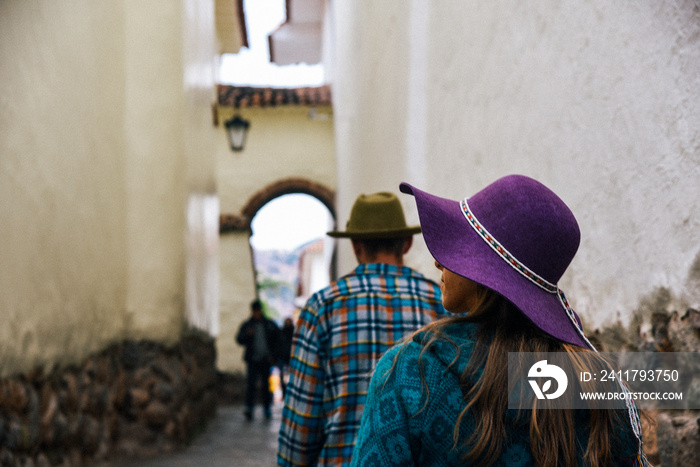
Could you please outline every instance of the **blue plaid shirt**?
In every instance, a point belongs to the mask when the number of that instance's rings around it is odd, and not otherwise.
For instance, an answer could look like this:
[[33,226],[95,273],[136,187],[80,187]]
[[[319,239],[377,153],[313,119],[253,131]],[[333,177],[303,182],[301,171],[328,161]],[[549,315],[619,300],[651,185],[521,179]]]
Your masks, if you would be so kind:
[[295,331],[285,403],[279,437],[278,465],[323,465],[344,466],[349,465],[365,402],[371,374],[379,358],[405,336],[447,313],[442,306],[439,285],[410,268],[383,264],[362,264],[351,273],[313,295],[302,310]]

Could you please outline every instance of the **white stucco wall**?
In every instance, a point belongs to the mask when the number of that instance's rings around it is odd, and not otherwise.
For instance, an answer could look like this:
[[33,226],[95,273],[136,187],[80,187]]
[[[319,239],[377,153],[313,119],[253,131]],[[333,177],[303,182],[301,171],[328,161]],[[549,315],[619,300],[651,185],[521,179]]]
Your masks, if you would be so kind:
[[[291,178],[303,179],[322,185],[331,190],[336,190],[335,152],[332,109],[322,106],[316,109],[316,119],[309,118],[309,108],[302,106],[282,106],[262,108],[241,108],[238,113],[251,123],[244,151],[233,153],[229,148],[223,125],[219,127],[217,150],[217,183],[221,213],[226,214],[240,214],[245,205],[258,193],[280,181]],[[242,359],[243,348],[235,343],[235,335],[241,323],[250,316],[249,304],[255,297],[255,286],[252,268],[252,260],[248,234],[244,232],[223,233],[220,238],[220,312],[221,328],[217,341],[218,365],[222,371],[242,371],[244,367]],[[233,108],[220,108],[222,123],[233,115]]]
[[[0,2],[0,265],[0,374],[28,371],[38,365],[75,362],[121,338],[149,338],[167,342],[177,340],[185,325],[185,279],[192,256],[211,263],[217,245],[199,243],[185,252],[185,236],[218,229],[216,214],[208,227],[200,220],[186,225],[188,199],[208,199],[215,194],[215,161],[211,145],[216,144],[216,129],[212,126],[211,105],[214,93],[215,42],[213,0],[81,2]],[[202,280],[218,287],[218,277]]]
[[[561,285],[588,327],[604,326],[618,319],[626,323],[642,302],[662,288],[670,290],[674,309],[700,305],[700,216],[696,201],[700,193],[700,8],[697,1],[655,2],[562,1],[518,2],[386,0],[381,2],[341,0],[334,3],[335,41],[334,98],[339,179],[337,208],[341,225],[357,193],[398,188],[399,181],[408,181],[436,194],[457,199],[472,194],[500,176],[517,172],[539,179],[560,195],[575,212],[582,231],[582,245]],[[412,264],[428,272],[433,263],[420,244],[411,257]],[[403,202],[415,222],[413,200],[404,196]],[[346,250],[339,268],[348,267],[353,260]]]

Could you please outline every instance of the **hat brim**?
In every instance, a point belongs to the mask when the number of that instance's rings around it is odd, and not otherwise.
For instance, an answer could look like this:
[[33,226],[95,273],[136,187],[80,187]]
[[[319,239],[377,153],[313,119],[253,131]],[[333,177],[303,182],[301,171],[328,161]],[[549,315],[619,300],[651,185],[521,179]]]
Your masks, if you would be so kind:
[[374,231],[354,231],[350,230],[344,231],[331,231],[327,232],[327,235],[334,238],[344,238],[367,239],[378,239],[395,238],[408,237],[421,232],[421,226],[409,226],[401,229],[390,229]]
[[425,242],[432,256],[444,267],[453,272],[499,293],[511,302],[539,328],[548,334],[565,342],[584,347],[589,347],[575,327],[556,294],[550,293],[534,284],[506,262],[477,234],[464,217],[459,202],[432,195],[405,183],[401,183],[400,191],[414,196]]

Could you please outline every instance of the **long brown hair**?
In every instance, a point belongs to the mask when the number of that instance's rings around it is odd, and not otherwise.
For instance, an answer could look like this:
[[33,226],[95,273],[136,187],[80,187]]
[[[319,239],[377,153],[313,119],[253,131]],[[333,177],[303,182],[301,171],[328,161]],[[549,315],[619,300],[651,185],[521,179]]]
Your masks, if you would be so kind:
[[[506,412],[508,405],[508,372],[503,370],[507,367],[508,352],[566,352],[574,367],[581,368],[581,360],[577,356],[583,351],[595,356],[593,352],[561,341],[546,334],[537,328],[513,305],[500,295],[483,287],[479,287],[477,305],[467,314],[456,315],[434,322],[418,332],[424,332],[423,353],[438,339],[455,344],[443,331],[451,325],[462,322],[480,323],[479,329],[468,365],[460,376],[460,383],[466,405],[459,415],[453,434],[455,445],[468,449],[461,461],[490,466],[500,456],[506,436]],[[551,410],[536,410],[536,405],[529,412],[530,449],[538,466],[576,465],[578,461],[574,410],[565,409]],[[589,418],[590,432],[584,454],[584,464],[596,467],[612,464],[611,440],[615,437],[614,427],[619,425],[620,414],[615,410],[592,409]],[[460,426],[470,410],[473,414],[476,426],[470,437],[465,440],[459,440]],[[477,380],[476,371],[483,367],[483,372]],[[423,380],[423,387],[427,390],[427,384]],[[458,350],[453,365],[459,356]]]

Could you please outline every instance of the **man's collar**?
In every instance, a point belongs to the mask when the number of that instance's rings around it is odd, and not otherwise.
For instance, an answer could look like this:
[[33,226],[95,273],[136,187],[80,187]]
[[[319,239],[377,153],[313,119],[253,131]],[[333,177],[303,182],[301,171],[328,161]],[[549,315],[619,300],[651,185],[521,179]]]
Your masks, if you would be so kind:
[[400,266],[384,263],[364,263],[357,266],[355,269],[355,274],[374,274],[397,275],[408,275],[421,276],[421,274],[414,270],[406,266]]

